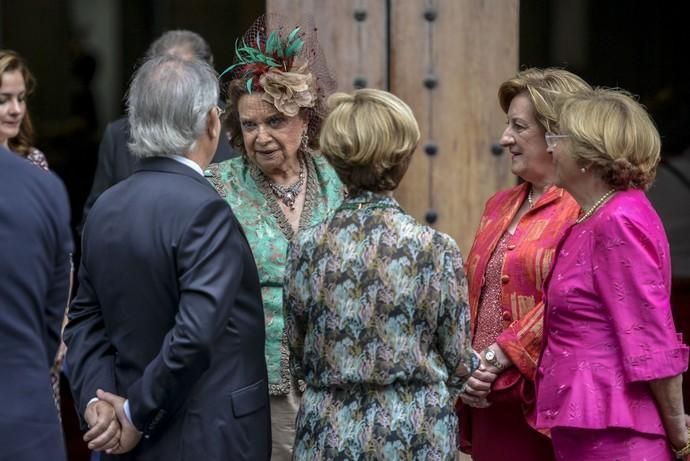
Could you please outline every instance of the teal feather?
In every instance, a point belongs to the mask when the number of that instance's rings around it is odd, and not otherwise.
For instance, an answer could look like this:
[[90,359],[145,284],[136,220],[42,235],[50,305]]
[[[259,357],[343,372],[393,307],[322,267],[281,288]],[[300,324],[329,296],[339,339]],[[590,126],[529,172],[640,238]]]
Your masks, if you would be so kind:
[[300,27],[296,27],[288,36],[287,38],[287,42],[289,45],[291,41],[295,38],[298,33],[300,29]]
[[274,30],[269,36],[266,43],[265,52],[268,56],[281,50],[281,45],[279,37],[277,33]]
[[[259,63],[274,68],[283,68],[287,71],[285,59],[293,57],[300,53],[304,46],[304,42],[298,34],[301,28],[297,27],[290,32],[284,43],[281,39],[280,34],[276,31],[271,32],[267,38],[263,51],[261,48],[260,34],[257,30],[256,39],[257,47],[249,46],[243,39],[240,47],[240,42],[236,39],[235,46],[235,54],[237,62],[224,70],[219,77],[221,77],[239,66],[250,65]],[[247,88],[251,94],[253,77],[247,81]],[[245,76],[252,75],[249,71]]]
[[223,77],[225,74],[229,72],[236,67],[242,63],[238,63],[233,65],[232,65],[227,68],[219,75],[219,79]]
[[249,79],[248,78],[246,85],[247,89],[250,95],[252,92],[252,87],[253,77]]
[[238,49],[239,40],[237,39],[236,38],[235,45],[235,54],[237,57],[239,61],[236,63],[228,67],[220,74],[219,78],[221,78],[227,73],[231,71],[236,67],[240,65],[244,64]]
[[268,57],[265,57],[265,59],[264,63],[272,67],[279,67],[279,63],[272,58]]
[[287,48],[285,52],[285,56],[287,57],[296,56],[302,49],[304,45],[304,41],[300,38],[296,38],[293,43],[290,44]]

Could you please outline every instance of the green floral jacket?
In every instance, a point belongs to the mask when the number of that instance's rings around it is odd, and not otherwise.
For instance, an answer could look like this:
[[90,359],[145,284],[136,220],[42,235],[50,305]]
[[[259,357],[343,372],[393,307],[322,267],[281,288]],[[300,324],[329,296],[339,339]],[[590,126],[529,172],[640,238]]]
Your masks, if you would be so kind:
[[[289,369],[289,359],[284,330],[283,307],[283,286],[288,246],[295,234],[271,191],[265,176],[252,164],[248,162],[244,155],[210,166],[204,173],[222,197],[227,201],[243,228],[253,252],[260,278],[266,325],[266,357],[269,381],[269,391],[271,395],[284,395],[290,392],[292,381]],[[334,170],[320,154],[312,154],[307,162],[307,190],[298,232],[321,222],[327,214],[339,206],[343,198],[343,187]]]

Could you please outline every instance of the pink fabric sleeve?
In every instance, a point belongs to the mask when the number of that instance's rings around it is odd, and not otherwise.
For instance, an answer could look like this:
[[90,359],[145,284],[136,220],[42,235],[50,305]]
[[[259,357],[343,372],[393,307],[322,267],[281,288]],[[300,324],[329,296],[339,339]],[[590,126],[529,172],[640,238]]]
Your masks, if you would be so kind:
[[616,341],[624,366],[624,378],[627,382],[646,381],[675,376],[687,370],[688,347],[679,340],[672,318],[669,296],[670,288],[670,272],[668,256],[668,242],[656,216],[624,215],[615,213],[601,222],[594,231],[594,242],[592,254],[594,287],[601,299],[602,307],[607,311],[613,337]]

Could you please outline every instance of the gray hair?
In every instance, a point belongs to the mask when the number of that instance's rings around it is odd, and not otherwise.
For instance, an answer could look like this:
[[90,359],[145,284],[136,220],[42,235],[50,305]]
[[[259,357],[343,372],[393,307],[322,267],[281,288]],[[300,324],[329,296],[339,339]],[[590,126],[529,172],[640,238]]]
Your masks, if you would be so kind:
[[209,64],[198,60],[189,61],[175,56],[165,55],[147,60],[135,73],[127,97],[127,109],[131,132],[130,150],[136,157],[143,158],[156,156],[185,155],[194,149],[197,140],[205,130],[209,111],[217,104],[219,92],[217,74]]
[[199,34],[188,30],[172,30],[164,33],[150,45],[145,55],[145,61],[157,56],[174,55],[183,58],[194,58],[206,61],[209,65],[213,65],[213,55],[210,46]]

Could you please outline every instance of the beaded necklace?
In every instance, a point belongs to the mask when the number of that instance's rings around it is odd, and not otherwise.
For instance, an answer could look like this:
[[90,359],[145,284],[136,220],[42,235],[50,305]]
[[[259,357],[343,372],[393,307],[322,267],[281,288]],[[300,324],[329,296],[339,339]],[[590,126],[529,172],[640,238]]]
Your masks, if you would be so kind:
[[274,195],[293,211],[295,210],[295,201],[301,190],[305,180],[305,173],[304,162],[300,158],[300,167],[298,180],[294,184],[287,186],[277,184],[269,180],[268,184]]
[[608,191],[594,203],[592,207],[591,207],[586,211],[576,220],[576,224],[578,224],[589,218],[606,200],[608,198],[614,193],[615,193],[615,189],[611,189]]

